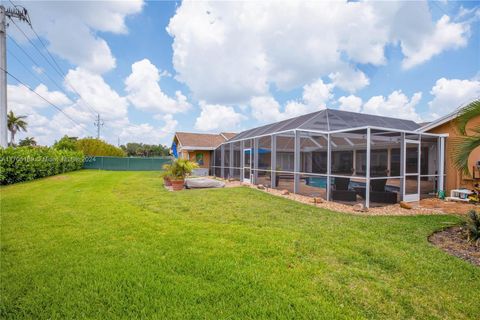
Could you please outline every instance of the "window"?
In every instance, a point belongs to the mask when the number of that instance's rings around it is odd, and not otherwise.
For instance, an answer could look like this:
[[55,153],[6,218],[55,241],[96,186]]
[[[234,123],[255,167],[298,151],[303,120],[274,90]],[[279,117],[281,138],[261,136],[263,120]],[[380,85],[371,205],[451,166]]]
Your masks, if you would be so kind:
[[204,165],[204,154],[202,153],[196,153],[195,159],[199,166],[200,164],[200,166]]

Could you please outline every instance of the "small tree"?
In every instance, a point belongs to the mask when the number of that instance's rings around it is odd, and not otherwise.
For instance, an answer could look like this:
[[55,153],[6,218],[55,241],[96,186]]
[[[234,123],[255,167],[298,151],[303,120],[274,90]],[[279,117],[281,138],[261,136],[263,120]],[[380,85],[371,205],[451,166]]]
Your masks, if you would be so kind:
[[36,146],[37,144],[37,143],[33,137],[27,137],[19,141],[19,146]]
[[191,161],[184,159],[180,159],[182,158],[176,160],[171,164],[170,169],[170,173],[174,179],[182,180],[186,178],[193,170],[194,169],[198,167],[199,166],[195,163]]
[[13,147],[15,140],[14,142],[15,135],[18,131],[22,131],[26,132],[27,130],[27,123],[24,119],[28,116],[16,116],[11,109],[8,115],[8,123],[7,125],[9,130],[11,134],[11,138],[10,143]]
[[468,159],[473,150],[480,146],[480,126],[477,126],[471,129],[472,133],[470,135],[467,131],[467,126],[470,121],[480,115],[480,100],[474,100],[459,111],[456,121],[457,127],[461,135],[459,137],[452,139],[454,148],[453,157],[455,166],[464,173],[468,175],[470,174],[470,169],[468,165]]
[[480,215],[474,210],[470,210],[468,214],[467,223],[466,221],[467,237],[468,241],[474,242],[474,243],[478,244],[480,241]]
[[66,150],[73,151],[77,150],[76,144],[77,138],[75,137],[69,137],[66,135],[59,140],[60,141],[55,141],[53,148],[59,150]]

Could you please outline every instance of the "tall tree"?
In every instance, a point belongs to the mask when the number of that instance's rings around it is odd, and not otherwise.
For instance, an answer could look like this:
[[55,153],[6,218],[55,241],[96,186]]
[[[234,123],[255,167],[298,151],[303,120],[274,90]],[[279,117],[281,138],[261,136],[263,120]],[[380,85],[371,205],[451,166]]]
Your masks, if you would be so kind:
[[456,122],[457,127],[461,135],[453,140],[454,151],[453,156],[454,163],[456,167],[467,175],[469,175],[470,171],[468,165],[468,158],[475,148],[480,147],[480,125],[475,126],[469,130],[467,128],[468,123],[473,119],[480,116],[480,99],[478,99],[473,101],[459,111]]
[[19,146],[36,146],[37,144],[37,143],[33,137],[27,137],[19,141]]
[[10,143],[13,147],[15,135],[18,131],[22,131],[26,132],[27,130],[27,122],[23,120],[28,116],[16,116],[11,109],[8,115],[8,130],[9,130],[11,134],[11,138]]

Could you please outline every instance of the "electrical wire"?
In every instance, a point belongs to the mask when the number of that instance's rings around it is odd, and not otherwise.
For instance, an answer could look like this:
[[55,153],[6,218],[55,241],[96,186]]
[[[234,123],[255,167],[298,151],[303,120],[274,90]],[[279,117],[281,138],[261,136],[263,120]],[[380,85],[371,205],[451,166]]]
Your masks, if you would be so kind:
[[[21,46],[14,40],[14,38],[9,35],[7,35],[8,39],[14,43],[23,53],[23,54],[29,58],[29,59],[36,67],[41,68],[41,67],[29,53]],[[63,92],[64,90],[48,73],[44,73],[47,78],[61,91]]]
[[38,75],[31,71],[31,69],[24,64],[21,60],[21,59],[17,57],[14,53],[7,48],[7,52],[9,56],[13,57],[22,67],[32,75],[35,79],[41,83],[45,82],[44,81],[38,77]]
[[54,64],[48,59],[28,35],[17,25],[13,19],[10,19],[15,26],[23,35],[29,42],[40,54],[45,60],[55,71],[59,76],[63,78],[72,91],[76,93],[84,103],[84,104],[90,111],[96,115],[100,113],[89,104],[68,80],[65,73],[61,68],[37,33],[34,29],[32,25],[30,25],[31,28],[38,40],[42,45],[45,49],[47,53],[54,63]]
[[[41,95],[26,84],[8,71],[0,67],[0,70],[5,72],[8,75],[24,86],[28,89],[33,93],[63,114],[67,118],[74,124],[79,126],[83,129],[85,129],[83,125],[79,123],[72,118],[59,107]],[[92,132],[87,129],[88,133],[92,133]]]

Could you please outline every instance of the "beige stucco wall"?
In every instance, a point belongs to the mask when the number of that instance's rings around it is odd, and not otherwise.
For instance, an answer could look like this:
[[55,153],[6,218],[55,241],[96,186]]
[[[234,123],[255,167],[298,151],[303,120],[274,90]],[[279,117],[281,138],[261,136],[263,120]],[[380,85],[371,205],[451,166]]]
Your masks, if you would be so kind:
[[[445,188],[448,194],[453,189],[464,187],[469,189],[473,188],[473,181],[471,175],[465,175],[455,168],[453,164],[453,156],[455,152],[452,141],[456,137],[460,135],[454,121],[451,121],[428,131],[432,133],[443,134],[447,133],[450,135],[446,140],[446,151],[445,158],[446,156],[445,173],[446,173]],[[469,158],[469,168],[472,168],[480,158],[480,147],[477,147],[471,154]],[[472,128],[480,126],[480,115],[470,121],[467,125],[467,133],[472,135]],[[478,178],[478,171],[477,176]]]

